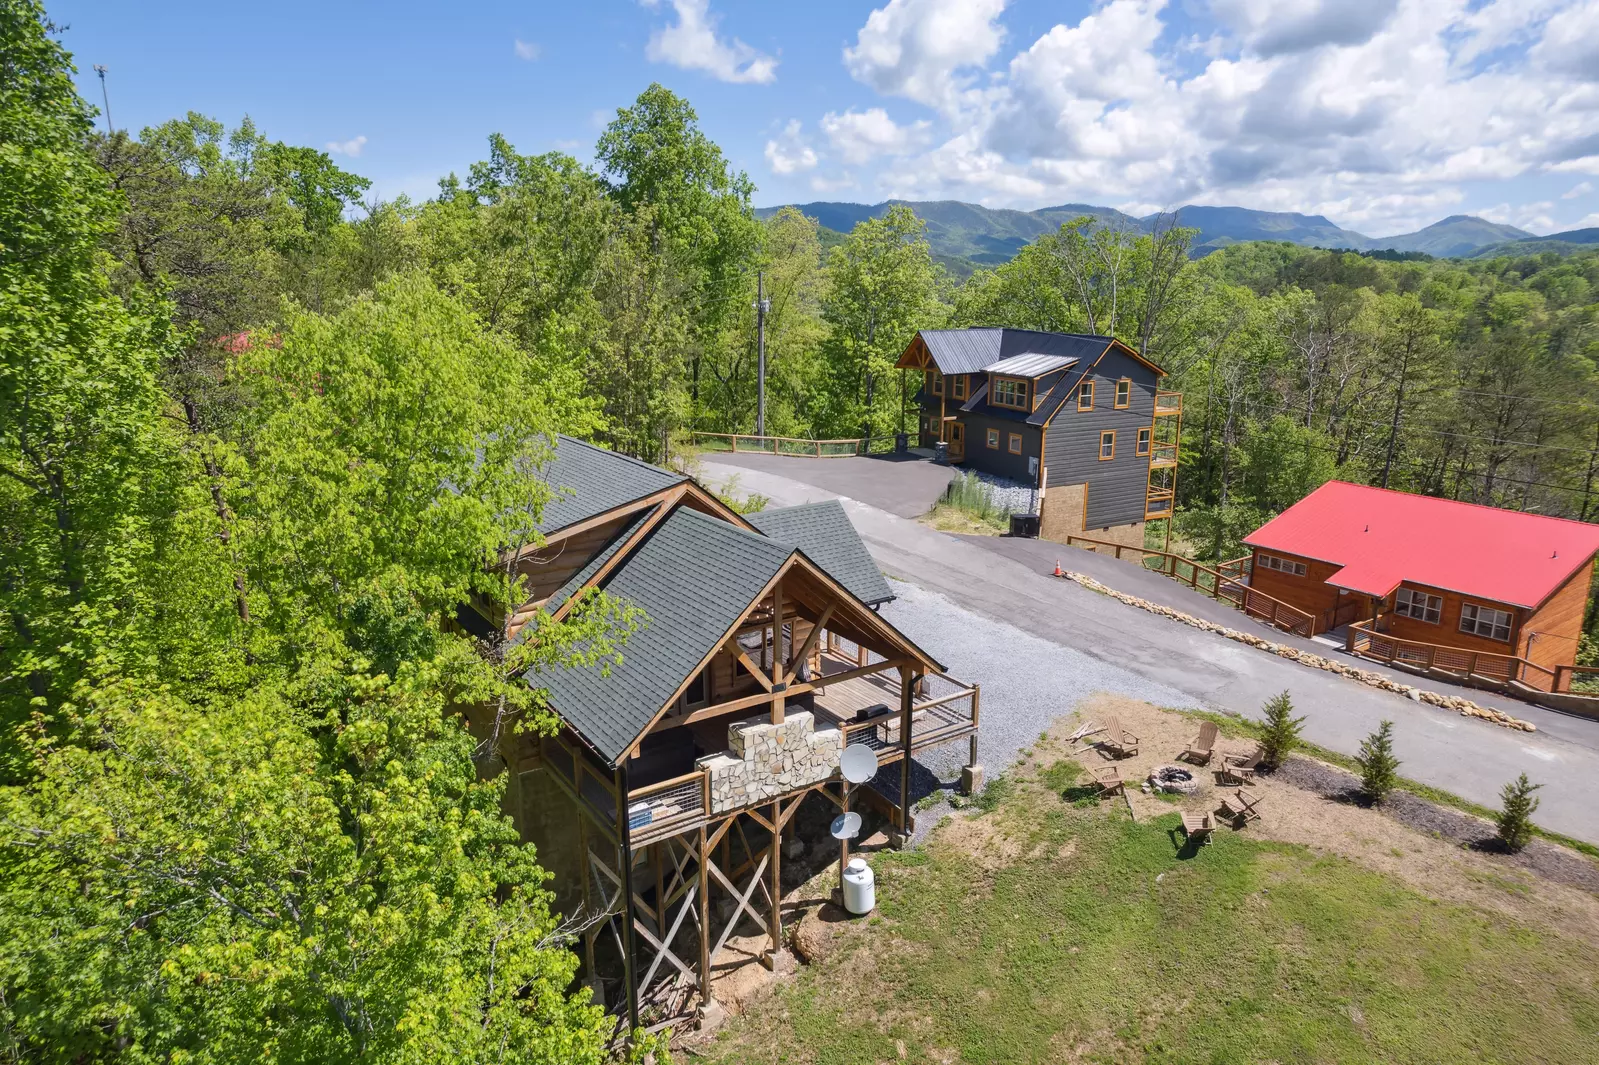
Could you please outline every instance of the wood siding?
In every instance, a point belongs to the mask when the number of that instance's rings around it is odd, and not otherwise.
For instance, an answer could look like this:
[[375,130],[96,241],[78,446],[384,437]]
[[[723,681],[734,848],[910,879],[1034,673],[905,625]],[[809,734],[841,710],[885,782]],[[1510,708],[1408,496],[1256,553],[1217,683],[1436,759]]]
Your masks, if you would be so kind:
[[[1273,551],[1254,549],[1249,585],[1263,593],[1315,616],[1316,620],[1314,631],[1323,631],[1328,627],[1326,619],[1348,596],[1340,596],[1338,589],[1325,582],[1343,566]],[[1285,560],[1304,563],[1307,572],[1303,577],[1261,567],[1260,560],[1262,554]],[[1371,613],[1368,597],[1360,597],[1363,603],[1355,619],[1370,621]]]
[[1522,627],[1522,656],[1551,670],[1557,666],[1575,664],[1582,625],[1590,593],[1593,565],[1591,558],[1559,587],[1549,598],[1527,617]]
[[[1158,376],[1149,367],[1113,348],[1084,370],[1068,380],[1073,390],[1051,421],[1046,432],[1045,451],[1049,485],[1087,484],[1088,501],[1085,527],[1091,530],[1132,524],[1144,521],[1150,457],[1136,455],[1137,430],[1151,427]],[[1084,376],[1094,382],[1094,407],[1090,410],[1077,409],[1077,390]],[[1116,431],[1115,458],[1105,461],[1099,460],[1100,434],[1107,429]],[[1129,407],[1120,410],[1114,407],[1116,382],[1124,377],[1132,382]]]
[[[1438,597],[1442,600],[1439,622],[1435,624],[1393,612],[1397,591],[1383,600],[1380,631],[1401,639],[1437,644],[1466,650],[1505,655],[1520,655],[1521,627],[1527,611],[1482,597],[1465,596],[1455,592],[1406,581],[1399,586]],[[1468,602],[1511,614],[1510,640],[1504,641],[1462,632],[1459,627],[1462,606]]]

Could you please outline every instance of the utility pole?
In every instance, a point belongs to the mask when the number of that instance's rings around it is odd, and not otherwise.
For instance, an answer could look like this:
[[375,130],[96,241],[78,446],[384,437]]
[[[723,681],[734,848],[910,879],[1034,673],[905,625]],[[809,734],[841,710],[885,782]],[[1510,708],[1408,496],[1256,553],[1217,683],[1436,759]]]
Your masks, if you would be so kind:
[[105,112],[108,138],[111,134],[113,129],[106,81],[107,67],[96,63],[92,68],[97,74],[101,83]]
[[766,360],[765,337],[765,317],[770,309],[770,301],[764,297],[763,272],[757,271],[757,299],[753,305],[757,314],[758,352],[758,399],[755,435],[763,438],[766,434],[765,412],[766,408]]

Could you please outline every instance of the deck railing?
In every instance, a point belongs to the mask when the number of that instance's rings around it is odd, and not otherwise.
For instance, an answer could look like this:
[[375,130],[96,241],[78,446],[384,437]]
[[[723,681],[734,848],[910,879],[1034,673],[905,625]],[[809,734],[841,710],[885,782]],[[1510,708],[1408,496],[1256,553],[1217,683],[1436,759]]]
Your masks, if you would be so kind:
[[1159,443],[1152,445],[1150,457],[1150,468],[1158,468],[1176,466],[1178,462],[1178,443]]
[[[1375,630],[1368,621],[1348,624],[1346,632],[1346,651],[1386,663],[1428,671],[1438,671],[1505,684],[1513,681],[1546,691],[1569,691],[1571,672],[1581,667],[1559,667],[1552,669],[1518,656],[1453,647],[1400,638]],[[1567,687],[1558,686],[1563,679]]]
[[1162,574],[1220,601],[1227,602],[1251,616],[1267,621],[1275,627],[1307,638],[1313,634],[1315,618],[1311,614],[1248,586],[1239,575],[1230,575],[1173,553],[1068,534],[1064,542],[1069,546],[1088,545],[1097,553],[1109,553],[1119,560],[1130,554],[1146,569]]
[[746,434],[728,434],[695,432],[693,436],[696,445],[703,450],[733,453],[758,453],[813,458],[848,457],[872,452],[873,440],[865,438],[830,439],[812,439]]
[[1182,408],[1182,392],[1157,391],[1155,399],[1155,414],[1162,415],[1181,413]]

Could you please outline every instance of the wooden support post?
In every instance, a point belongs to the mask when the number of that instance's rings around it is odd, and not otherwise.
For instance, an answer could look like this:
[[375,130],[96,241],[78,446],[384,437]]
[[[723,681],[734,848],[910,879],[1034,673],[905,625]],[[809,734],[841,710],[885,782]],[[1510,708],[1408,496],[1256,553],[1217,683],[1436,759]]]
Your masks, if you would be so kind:
[[639,1028],[638,993],[635,968],[635,938],[632,871],[633,861],[626,801],[628,791],[625,768],[618,767],[614,774],[618,841],[618,853],[620,861],[621,891],[620,895],[623,947],[624,978],[628,1026],[630,1031]]
[[[980,685],[974,685],[972,693],[972,725],[974,729],[979,728],[980,710],[980,700],[981,690]],[[978,763],[978,734],[974,731],[969,738],[969,766],[975,767]]]
[[910,810],[911,804],[909,792],[912,743],[912,716],[916,678],[911,665],[900,666],[901,694],[901,714],[900,735],[903,752],[900,769],[900,832],[908,838],[911,830]]
[[[841,855],[839,867],[839,905],[843,906],[844,874],[845,868],[849,860],[850,843],[848,837],[841,839]],[[842,799],[841,803],[842,813],[847,816],[849,812],[850,796],[850,781],[843,779],[841,774]]]
[[781,578],[773,588],[772,595],[773,628],[772,635],[772,651],[770,675],[773,681],[770,720],[773,725],[783,724],[786,696],[786,685],[784,681],[786,670],[782,645],[783,623],[783,592]]
[[770,878],[770,897],[771,910],[769,920],[769,927],[771,939],[771,953],[774,957],[783,950],[783,935],[781,911],[782,890],[780,872],[782,838],[781,803],[775,801],[770,808],[769,816],[773,827],[769,868]]
[[[585,918],[591,916],[592,907],[590,882],[592,874],[590,867],[590,846],[587,828],[588,819],[585,812],[578,810],[578,825],[581,856],[582,902]],[[597,933],[598,925],[592,925],[583,932],[584,946],[585,976],[590,983],[597,988],[598,980],[595,967],[594,948],[594,937]]]
[[663,874],[662,852],[667,842],[661,841],[649,846],[648,855],[653,868],[656,889],[655,902],[655,929],[658,936],[665,936],[667,928],[667,910]]
[[697,899],[699,932],[699,989],[702,1005],[711,1001],[711,985],[709,879],[707,864],[709,860],[706,831],[703,824],[699,827],[697,852],[698,862],[698,895]]

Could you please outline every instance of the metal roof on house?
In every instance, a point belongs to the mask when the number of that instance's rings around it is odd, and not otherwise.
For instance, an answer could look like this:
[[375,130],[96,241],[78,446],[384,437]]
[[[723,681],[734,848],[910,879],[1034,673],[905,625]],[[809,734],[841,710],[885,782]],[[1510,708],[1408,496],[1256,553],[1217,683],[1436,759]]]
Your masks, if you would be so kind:
[[1539,606],[1573,574],[1590,564],[1599,547],[1599,525],[1477,505],[1331,480],[1245,538],[1248,546],[1342,565],[1326,583],[1373,596],[1386,596],[1404,581],[1501,603],[1528,608]]
[[546,471],[546,478],[557,493],[545,507],[539,527],[542,533],[548,534],[683,482],[684,476],[561,434],[557,437],[553,460]]
[[983,372],[1019,377],[1036,378],[1074,364],[1078,361],[1077,357],[1031,352],[1026,352],[1002,359],[983,368]]
[[869,606],[892,600],[894,596],[882,574],[866,549],[839,500],[827,500],[747,515],[748,520],[769,537],[799,547],[808,558],[857,598]]
[[1000,358],[1003,330],[998,328],[973,328],[949,330],[921,330],[919,334],[923,340],[939,371],[945,374],[978,373],[988,364]]
[[644,611],[647,628],[634,634],[622,648],[621,660],[604,670],[596,666],[577,665],[527,675],[529,684],[547,690],[551,707],[614,765],[794,554],[794,547],[680,506],[601,584],[608,593]]

